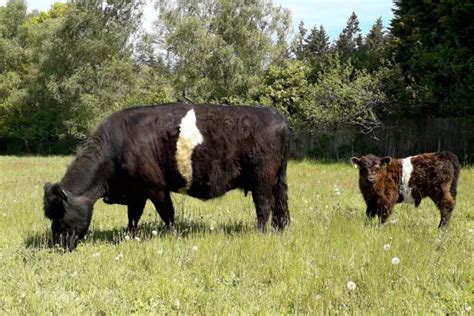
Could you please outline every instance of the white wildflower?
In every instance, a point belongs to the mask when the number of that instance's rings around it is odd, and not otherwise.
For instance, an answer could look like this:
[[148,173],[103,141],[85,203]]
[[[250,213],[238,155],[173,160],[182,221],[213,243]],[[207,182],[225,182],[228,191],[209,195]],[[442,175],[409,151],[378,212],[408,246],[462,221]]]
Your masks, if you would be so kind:
[[351,281],[349,281],[348,283],[347,281],[347,286],[348,290],[352,290],[351,291],[356,289],[357,286],[356,286],[355,282]]
[[394,265],[398,265],[400,263],[400,259],[397,257],[393,257],[391,261],[392,264]]
[[152,234],[153,236],[157,236],[158,235],[158,231],[156,230],[152,230]]
[[128,241],[129,239],[130,241],[130,236],[129,235],[125,235],[124,239]]
[[140,238],[138,236],[134,238],[136,241],[140,241]]
[[179,309],[180,307],[180,303],[179,299],[176,299],[174,303],[174,305],[175,309]]
[[391,245],[389,244],[384,244],[383,248],[386,252],[387,251],[391,249]]
[[195,253],[198,249],[198,247],[197,246],[193,246],[192,249]]

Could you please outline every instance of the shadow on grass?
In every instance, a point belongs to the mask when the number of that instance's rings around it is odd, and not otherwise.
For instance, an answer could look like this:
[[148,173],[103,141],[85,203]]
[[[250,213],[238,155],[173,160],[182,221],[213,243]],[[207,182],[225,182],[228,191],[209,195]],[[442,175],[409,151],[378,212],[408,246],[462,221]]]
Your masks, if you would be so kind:
[[[98,242],[103,242],[113,244],[118,244],[129,239],[139,238],[141,240],[146,240],[171,236],[182,238],[186,238],[198,235],[223,234],[228,236],[241,235],[255,230],[255,226],[242,222],[237,222],[220,224],[215,227],[211,226],[207,223],[199,220],[188,220],[184,221],[177,221],[173,229],[171,230],[167,228],[162,224],[155,222],[145,222],[139,225],[137,231],[133,234],[129,233],[126,228],[102,229],[94,229],[90,230],[80,243],[87,244]],[[43,249],[47,249],[60,248],[53,244],[50,231],[32,233],[24,239],[24,244],[26,248]]]

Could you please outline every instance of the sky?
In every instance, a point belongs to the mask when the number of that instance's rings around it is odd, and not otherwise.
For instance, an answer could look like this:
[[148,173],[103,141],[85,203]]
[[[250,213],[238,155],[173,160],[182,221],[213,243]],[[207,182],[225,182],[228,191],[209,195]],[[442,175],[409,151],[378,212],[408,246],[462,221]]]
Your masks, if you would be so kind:
[[[297,32],[300,21],[304,22],[306,28],[309,29],[316,25],[323,25],[331,39],[336,39],[346,24],[349,17],[353,11],[357,14],[363,34],[367,34],[373,24],[378,17],[382,17],[385,26],[388,26],[390,21],[393,16],[392,10],[393,4],[393,0],[273,0],[274,4],[279,5],[290,10],[292,14],[293,30]],[[58,1],[52,0],[27,0],[29,11],[33,10],[44,11],[48,10],[53,2],[65,2],[65,0]],[[155,15],[152,3],[149,1],[145,10],[144,23],[145,29],[150,29]],[[0,0],[0,5],[4,5],[8,0]]]

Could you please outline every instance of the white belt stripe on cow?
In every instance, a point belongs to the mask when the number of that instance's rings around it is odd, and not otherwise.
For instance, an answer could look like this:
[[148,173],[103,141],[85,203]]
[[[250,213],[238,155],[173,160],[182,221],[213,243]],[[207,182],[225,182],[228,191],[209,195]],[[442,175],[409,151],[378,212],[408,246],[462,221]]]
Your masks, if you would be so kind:
[[203,137],[196,125],[196,118],[194,109],[190,109],[182,119],[180,125],[180,131],[177,143],[176,157],[177,167],[179,172],[186,182],[185,187],[180,189],[181,192],[187,191],[191,187],[193,175],[192,164],[192,155],[195,147],[203,142]]

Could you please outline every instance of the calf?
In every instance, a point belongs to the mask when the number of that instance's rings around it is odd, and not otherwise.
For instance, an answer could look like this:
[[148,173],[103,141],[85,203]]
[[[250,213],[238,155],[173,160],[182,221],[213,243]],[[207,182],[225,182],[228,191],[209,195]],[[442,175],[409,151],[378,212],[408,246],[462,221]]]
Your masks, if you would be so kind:
[[166,226],[172,226],[174,222],[174,210],[170,193],[175,192],[206,200],[221,196],[233,189],[243,189],[246,193],[250,190],[256,208],[258,229],[263,230],[271,212],[273,227],[282,230],[290,221],[287,200],[287,186],[286,175],[289,133],[285,117],[275,109],[249,106],[197,105],[179,103],[164,105],[137,107],[116,112],[102,122],[79,152],[59,183],[46,183],[44,195],[44,209],[46,217],[52,220],[53,239],[60,240],[67,249],[72,250],[87,231],[91,220],[93,207],[96,201],[101,198],[106,202],[128,205],[129,229],[136,228],[147,199],[151,200]]
[[351,162],[359,169],[359,187],[367,205],[366,212],[368,219],[378,216],[382,224],[386,222],[393,210],[394,205],[401,202],[414,203],[417,208],[423,198],[430,197],[440,210],[441,218],[438,228],[445,228],[449,223],[450,217],[455,205],[456,191],[460,170],[460,166],[457,156],[450,152],[440,152],[422,154],[402,159],[396,159],[389,157],[382,158],[372,155],[351,158]]

